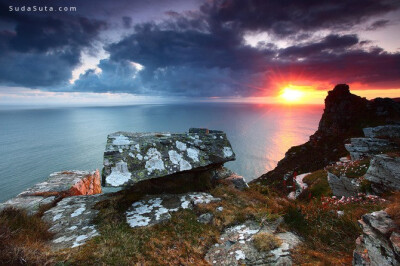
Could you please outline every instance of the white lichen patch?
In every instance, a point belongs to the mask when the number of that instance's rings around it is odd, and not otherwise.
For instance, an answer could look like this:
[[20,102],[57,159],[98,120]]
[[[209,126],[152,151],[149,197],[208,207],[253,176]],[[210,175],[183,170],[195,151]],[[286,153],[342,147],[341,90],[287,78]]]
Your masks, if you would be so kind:
[[191,204],[195,205],[202,204],[207,204],[213,202],[220,201],[220,199],[214,197],[210,194],[202,192],[193,192],[195,193],[190,193],[185,195],[181,197],[181,207],[184,209],[191,208]]
[[185,151],[187,148],[186,144],[182,142],[178,141],[176,141],[176,145],[177,149],[179,149],[181,151]]
[[130,227],[135,228],[133,227],[138,227],[147,226],[151,220],[149,217],[141,216],[142,215],[137,215],[135,216],[127,217],[127,223],[128,223]]
[[53,217],[53,221],[55,221],[61,218],[62,217],[62,213],[58,214]]
[[72,248],[79,246],[85,243],[85,240],[89,237],[86,235],[81,235],[79,236],[78,236],[73,244]]
[[124,184],[130,180],[131,178],[131,174],[128,169],[127,167],[127,163],[123,161],[119,161],[116,165],[116,166],[111,168],[111,170],[112,170],[110,175],[106,177],[106,182],[111,185],[114,186],[120,186]]
[[199,150],[192,148],[188,148],[187,150],[187,154],[189,158],[190,158],[195,162],[199,162]]
[[182,171],[191,170],[192,168],[191,164],[185,160],[183,158],[180,162],[180,171]]
[[182,201],[181,204],[181,208],[186,209],[188,209],[191,202],[184,197],[182,197],[181,200]]
[[147,152],[147,157],[149,158],[146,162],[145,167],[149,173],[150,175],[153,171],[158,170],[165,170],[164,163],[162,159],[161,153],[155,148],[150,148]]
[[115,137],[112,143],[114,145],[118,146],[125,145],[129,145],[130,143],[130,139],[125,136],[121,134],[120,135]]
[[86,209],[84,204],[82,204],[80,208],[76,209],[71,215],[71,217],[75,217],[81,215]]
[[55,243],[58,243],[65,242],[73,240],[76,236],[73,235],[68,237],[64,236],[60,237],[52,241]]
[[137,159],[141,161],[142,159],[143,161],[143,156],[141,154],[137,154],[136,157]]
[[245,255],[243,251],[241,250],[236,250],[235,252],[235,256],[236,260],[243,260],[245,259]]
[[[176,151],[175,150],[172,150],[168,151],[170,161],[175,165],[179,165],[179,170],[182,171],[188,170],[192,169],[192,165],[187,161],[184,158],[183,160],[183,156]],[[189,147],[188,151],[190,149]]]
[[168,151],[170,161],[174,164],[176,165],[180,165],[179,164],[182,159],[182,155],[178,153],[178,152],[174,150],[169,150],[171,151]]
[[233,152],[231,148],[229,147],[224,147],[223,149],[223,153],[225,158],[230,157],[233,155]]
[[132,210],[127,210],[126,215],[127,223],[132,227],[148,226],[152,219],[148,216],[143,216],[146,214],[155,217],[156,220],[159,220],[161,216],[169,211],[169,210],[165,208],[161,205],[163,199],[159,198],[155,198],[147,201],[139,201],[132,204]]
[[192,209],[194,204],[197,204],[220,200],[207,193],[188,193],[190,194],[178,195],[162,195],[164,196],[148,199],[146,199],[133,203],[131,207],[126,211],[126,215],[127,223],[132,227],[148,226],[149,225],[160,223],[160,222],[171,218],[171,213],[175,212],[181,209]]

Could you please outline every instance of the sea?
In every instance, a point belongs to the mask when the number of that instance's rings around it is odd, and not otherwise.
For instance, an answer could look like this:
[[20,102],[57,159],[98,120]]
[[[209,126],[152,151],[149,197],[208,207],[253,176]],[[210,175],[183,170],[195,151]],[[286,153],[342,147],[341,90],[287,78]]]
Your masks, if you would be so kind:
[[192,127],[215,129],[225,131],[236,155],[236,160],[225,164],[229,168],[250,181],[273,169],[290,147],[304,143],[317,128],[324,106],[291,106],[260,104],[218,103],[191,103],[189,104],[148,104],[128,106],[98,107],[6,108],[0,108],[0,203],[16,195],[36,183],[43,181],[53,172],[67,170],[101,170],[107,135],[117,131],[144,132],[186,132]]

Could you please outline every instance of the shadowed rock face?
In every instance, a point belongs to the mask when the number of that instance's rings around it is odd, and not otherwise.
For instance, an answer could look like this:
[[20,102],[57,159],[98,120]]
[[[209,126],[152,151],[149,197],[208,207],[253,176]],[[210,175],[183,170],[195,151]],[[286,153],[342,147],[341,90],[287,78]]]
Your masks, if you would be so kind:
[[202,129],[190,129],[188,133],[140,133],[118,132],[109,135],[107,141],[106,150],[104,154],[103,183],[104,186],[122,186],[131,185],[138,182],[150,179],[168,176],[178,173],[184,172],[203,171],[214,168],[235,159],[235,155],[225,133],[221,131]]
[[[286,173],[290,171],[295,171],[299,173],[311,172],[320,169],[328,164],[339,160],[340,157],[345,156],[347,152],[344,147],[345,139],[363,136],[363,128],[389,124],[395,124],[400,122],[400,104],[388,98],[378,98],[370,101],[366,99],[350,93],[348,84],[337,84],[333,90],[328,92],[328,95],[325,100],[325,108],[319,124],[318,130],[311,136],[309,141],[301,145],[290,148],[286,153],[284,158],[280,161],[275,169],[261,176],[260,179],[269,184],[273,184],[284,193],[288,193],[287,189],[283,186],[283,178]],[[253,182],[259,182],[254,179]]]

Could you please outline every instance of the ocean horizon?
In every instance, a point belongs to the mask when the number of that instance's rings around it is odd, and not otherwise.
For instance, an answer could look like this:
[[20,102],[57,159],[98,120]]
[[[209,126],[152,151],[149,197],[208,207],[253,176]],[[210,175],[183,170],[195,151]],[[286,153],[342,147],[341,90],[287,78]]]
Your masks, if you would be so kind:
[[108,134],[118,131],[143,132],[186,132],[192,127],[215,129],[225,131],[236,155],[236,160],[225,164],[228,168],[245,177],[248,182],[273,169],[289,147],[304,143],[317,128],[323,108],[315,105],[305,106],[295,105],[289,106],[229,103],[191,103],[189,104],[148,104],[124,106],[78,107],[21,108],[1,108],[0,113],[0,144],[1,148],[0,159],[0,202],[7,200],[38,182],[43,181],[53,172],[67,170],[102,170],[103,154]]

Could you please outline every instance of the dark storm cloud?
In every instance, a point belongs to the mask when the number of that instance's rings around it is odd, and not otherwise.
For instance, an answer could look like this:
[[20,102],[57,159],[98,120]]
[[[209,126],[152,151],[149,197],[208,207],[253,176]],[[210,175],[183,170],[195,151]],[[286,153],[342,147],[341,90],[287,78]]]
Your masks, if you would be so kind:
[[[173,1],[150,0],[151,2],[122,0],[115,3],[108,1],[84,1],[80,10],[88,10],[87,14],[54,16],[43,15],[37,16],[4,13],[1,20],[5,23],[12,23],[14,27],[4,27],[0,35],[0,67],[8,69],[0,73],[0,82],[4,84],[21,85],[29,87],[41,86],[49,89],[70,79],[72,70],[79,64],[82,51],[91,51],[93,43],[104,29],[106,23],[97,18],[108,18],[107,23],[126,30],[120,40],[103,46],[109,57],[100,62],[97,70],[91,69],[82,74],[73,86],[64,87],[65,90],[77,91],[116,92],[150,95],[218,96],[246,96],[255,94],[270,86],[270,81],[275,72],[285,75],[300,73],[318,81],[347,82],[371,82],[400,80],[400,62],[399,53],[389,53],[377,48],[371,49],[367,40],[361,40],[356,34],[340,33],[344,28],[348,33],[362,22],[376,20],[369,26],[376,28],[383,27],[390,23],[385,20],[377,20],[377,16],[400,8],[400,2],[396,0],[340,0],[336,1],[320,0],[293,1],[289,0],[251,0],[207,1],[197,10],[182,12],[180,5],[187,2],[179,0],[174,7]],[[280,48],[270,40],[261,40],[256,47],[247,45],[243,36],[262,32],[292,44],[286,48]],[[162,19],[156,16],[146,22],[141,21],[160,11],[165,12]],[[316,39],[314,32],[323,30],[331,33]],[[107,31],[115,34],[115,27]]]
[[367,30],[372,31],[376,30],[377,29],[382,28],[390,24],[390,21],[388,20],[378,20],[374,22],[367,28]]
[[294,64],[278,63],[274,65],[276,71],[289,75],[295,73],[301,73],[302,76],[317,80],[326,81],[332,83],[337,83],[345,81],[350,83],[355,82],[366,84],[373,84],[379,82],[383,82],[400,81],[400,53],[394,54],[388,53],[379,48],[376,48],[370,51],[366,51],[359,49],[351,50],[338,54],[332,53],[325,51],[309,56],[306,59]]
[[[157,25],[149,23],[135,26],[135,33],[114,44],[109,45],[106,49],[110,54],[109,62],[126,64],[126,60],[144,65],[144,69],[138,73],[146,93],[168,95],[187,95],[191,96],[247,94],[245,85],[241,85],[258,72],[263,70],[267,58],[271,56],[271,51],[265,50],[260,50],[244,45],[241,36],[234,34],[229,30],[220,29],[212,32],[203,32],[203,26],[188,20],[183,30],[176,30],[176,24],[169,21],[162,25]],[[137,89],[120,85],[116,82],[115,86],[108,86],[109,90],[124,92],[139,93]],[[110,69],[101,68],[103,72],[99,76],[99,88],[105,82],[105,78],[109,73]],[[85,90],[81,83],[77,83],[74,89]],[[164,28],[174,25],[172,30]],[[182,20],[177,24],[182,25]]]
[[91,46],[92,41],[96,38],[101,30],[105,27],[106,23],[98,20],[92,20],[82,17],[69,17],[65,16],[61,18],[53,17],[48,15],[44,16],[29,15],[23,14],[12,14],[5,5],[0,5],[2,20],[12,25],[12,30],[3,30],[0,34],[0,67],[2,70],[0,73],[0,82],[4,85],[12,85],[34,87],[43,87],[66,84],[71,77],[72,70],[79,65],[80,59],[81,51]]
[[[355,6],[359,1],[339,2],[337,6],[320,0],[312,10],[313,1],[306,1],[301,4],[296,1],[286,9],[281,7],[282,1],[226,1],[203,5],[201,12],[185,14],[168,11],[169,19],[157,24],[153,23],[137,24],[134,28],[134,33],[105,48],[110,55],[108,64],[124,66],[128,60],[143,65],[144,69],[135,73],[136,80],[131,82],[134,86],[124,85],[114,79],[115,83],[106,85],[108,75],[114,75],[113,68],[102,69],[101,75],[94,74],[96,81],[82,76],[79,83],[75,85],[74,90],[83,90],[90,79],[92,88],[96,88],[95,82],[99,83],[98,90],[164,95],[211,96],[253,95],[270,86],[270,78],[275,72],[286,75],[301,73],[316,80],[372,82],[400,79],[398,54],[389,54],[380,50],[364,51],[365,41],[360,42],[356,34],[331,34],[319,40],[308,40],[313,35],[305,31],[323,26],[335,28],[346,27],[372,15],[391,10],[396,6],[394,2],[362,1],[365,5],[355,12],[353,18],[347,9]],[[296,32],[301,29],[302,33],[297,32],[291,39],[302,40],[301,44],[290,46],[284,49],[279,49],[273,43],[261,42],[255,48],[244,43],[243,34],[249,30],[267,30],[275,32],[278,24],[285,25],[286,30],[291,30],[292,25],[296,24]],[[129,73],[123,80],[125,84],[133,74]],[[269,14],[273,17],[269,23]],[[308,19],[305,12],[310,13]]]
[[357,44],[359,40],[356,35],[345,35],[341,36],[337,35],[329,35],[322,40],[323,41],[303,45],[293,46],[283,49],[279,52],[279,56],[284,57],[291,57],[302,58],[310,56],[314,54],[319,54],[323,51],[329,50],[330,51],[337,51],[341,52],[343,49],[348,48]]
[[300,1],[284,0],[250,0],[246,1],[238,0],[212,1],[202,6],[202,11],[210,16],[214,23],[231,24],[236,28],[244,30],[263,31],[268,31],[277,35],[284,36],[297,33],[299,31],[305,31],[321,29],[348,29],[370,17],[388,12],[399,8],[400,4],[399,0],[339,0],[335,1],[327,0],[304,0]]

